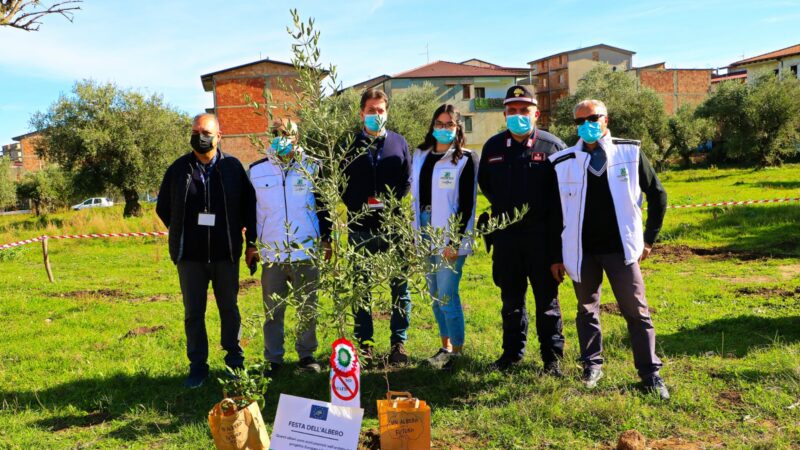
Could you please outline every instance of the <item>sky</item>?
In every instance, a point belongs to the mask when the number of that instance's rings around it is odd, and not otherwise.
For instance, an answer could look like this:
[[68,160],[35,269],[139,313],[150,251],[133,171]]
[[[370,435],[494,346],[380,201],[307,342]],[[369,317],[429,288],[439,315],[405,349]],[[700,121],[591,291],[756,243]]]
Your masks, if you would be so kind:
[[665,61],[668,68],[714,68],[727,66],[731,62],[800,43],[800,0],[749,0],[595,1],[561,0],[432,2],[419,0],[358,0],[350,1],[216,0],[85,0],[72,23],[58,16],[45,18],[38,33],[0,27],[0,144],[12,143],[12,137],[28,133],[31,114],[45,110],[62,95],[70,95],[74,82],[88,78],[163,96],[167,104],[193,115],[213,105],[211,94],[203,92],[200,75],[266,58],[290,62],[292,41],[285,28],[291,24],[290,8],[296,8],[303,18],[313,17],[321,36],[322,61],[336,65],[340,81],[345,87],[382,74],[395,74],[437,60],[457,62],[475,58],[506,66],[526,67],[528,61],[560,52],[602,43],[634,51],[633,65],[638,66]]

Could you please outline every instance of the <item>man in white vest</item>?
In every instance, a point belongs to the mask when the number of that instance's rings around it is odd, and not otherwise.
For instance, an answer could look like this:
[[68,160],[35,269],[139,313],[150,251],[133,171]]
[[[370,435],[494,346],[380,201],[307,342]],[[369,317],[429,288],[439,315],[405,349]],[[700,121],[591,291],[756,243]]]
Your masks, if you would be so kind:
[[319,372],[320,366],[313,357],[318,345],[315,332],[316,317],[318,269],[310,262],[312,253],[322,251],[327,259],[330,251],[330,222],[327,210],[319,206],[312,182],[319,169],[313,160],[304,154],[297,144],[297,125],[290,120],[276,120],[272,126],[274,138],[265,158],[250,165],[249,177],[256,193],[256,228],[259,242],[264,244],[259,256],[264,263],[262,274],[262,291],[266,318],[263,325],[265,361],[270,363],[269,376],[276,376],[284,361],[284,318],[290,283],[297,298],[298,325],[295,346],[299,359],[298,366],[302,371]]
[[[655,392],[663,399],[669,399],[669,392],[658,372],[662,364],[655,351],[655,333],[645,296],[645,286],[638,264],[648,257],[662,225],[666,209],[666,193],[650,163],[640,149],[639,141],[613,138],[608,129],[608,113],[605,105],[597,100],[584,100],[574,108],[574,117],[580,139],[576,145],[549,156],[556,174],[559,195],[553,200],[560,203],[561,217],[554,218],[550,226],[551,242],[554,246],[550,253],[556,257],[551,268],[554,278],[561,283],[566,272],[572,280],[578,301],[577,326],[582,362],[584,367],[583,380],[587,387],[594,388],[603,376],[602,337],[599,311],[603,271],[607,275],[621,312],[626,321],[630,335],[635,364],[646,391]],[[641,205],[643,193],[648,203],[647,223],[643,230]]]

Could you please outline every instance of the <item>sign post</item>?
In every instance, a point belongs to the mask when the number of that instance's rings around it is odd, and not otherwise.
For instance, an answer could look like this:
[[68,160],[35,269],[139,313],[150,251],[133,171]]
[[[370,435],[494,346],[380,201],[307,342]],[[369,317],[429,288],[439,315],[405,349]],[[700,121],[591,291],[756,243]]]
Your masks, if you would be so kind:
[[331,397],[331,404],[356,408],[360,408],[360,367],[356,350],[352,343],[346,339],[342,338],[337,340],[332,344],[333,350],[331,357],[331,375],[330,379]]

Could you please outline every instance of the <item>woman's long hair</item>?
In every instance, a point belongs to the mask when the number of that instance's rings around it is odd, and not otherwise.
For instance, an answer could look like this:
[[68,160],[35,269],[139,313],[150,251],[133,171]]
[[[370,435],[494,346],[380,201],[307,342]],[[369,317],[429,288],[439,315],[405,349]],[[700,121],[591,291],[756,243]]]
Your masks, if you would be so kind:
[[452,159],[453,164],[456,164],[463,154],[463,149],[466,144],[460,112],[451,104],[447,103],[441,105],[434,111],[433,116],[430,122],[429,129],[424,139],[423,143],[417,147],[422,150],[429,149],[434,150],[437,142],[433,135],[434,125],[436,120],[442,113],[446,113],[450,114],[451,118],[456,124],[456,136],[453,142],[455,150]]

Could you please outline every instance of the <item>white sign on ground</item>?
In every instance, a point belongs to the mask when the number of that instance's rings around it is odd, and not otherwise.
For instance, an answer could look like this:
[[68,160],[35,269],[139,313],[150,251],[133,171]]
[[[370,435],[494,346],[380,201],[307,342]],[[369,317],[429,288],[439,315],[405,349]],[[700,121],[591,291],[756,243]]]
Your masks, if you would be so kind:
[[357,450],[358,442],[363,416],[363,409],[340,406],[325,402],[288,395],[281,394],[275,419],[270,444],[270,450]]

